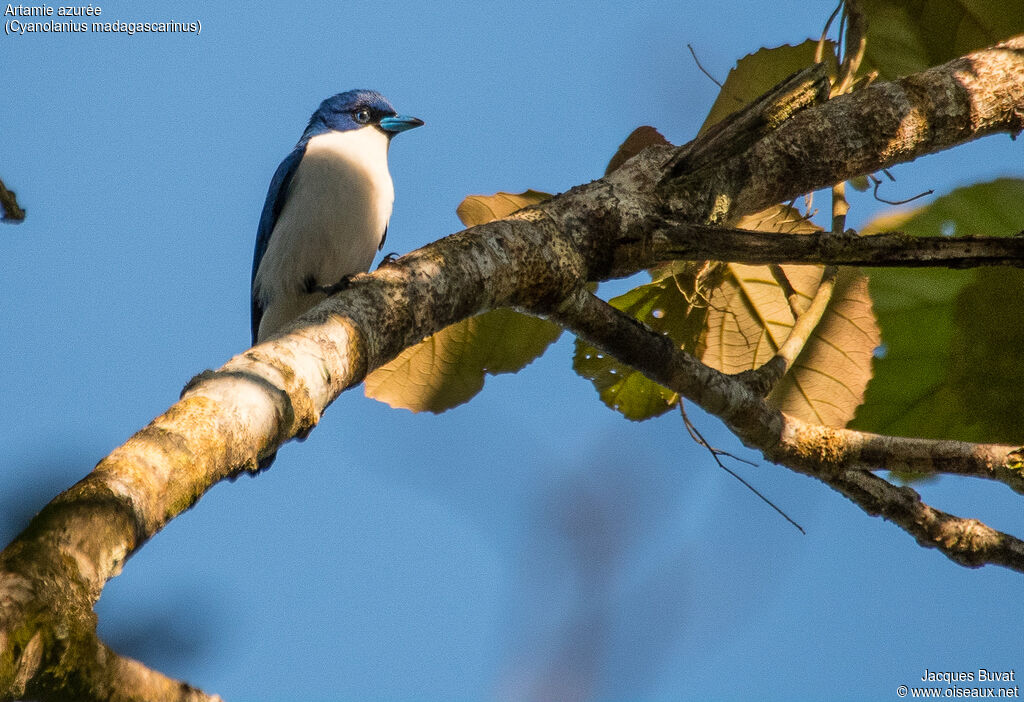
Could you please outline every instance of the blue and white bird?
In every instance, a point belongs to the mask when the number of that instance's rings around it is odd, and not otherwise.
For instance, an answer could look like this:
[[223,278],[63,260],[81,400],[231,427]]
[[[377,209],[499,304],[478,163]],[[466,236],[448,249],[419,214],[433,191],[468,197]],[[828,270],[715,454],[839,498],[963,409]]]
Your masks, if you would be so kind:
[[383,247],[395,195],[386,157],[392,136],[423,124],[421,119],[400,115],[380,93],[368,90],[351,90],[323,100],[291,153],[284,159],[273,176],[260,219],[252,269],[252,337],[254,345],[317,304],[352,275],[368,271],[377,252]]

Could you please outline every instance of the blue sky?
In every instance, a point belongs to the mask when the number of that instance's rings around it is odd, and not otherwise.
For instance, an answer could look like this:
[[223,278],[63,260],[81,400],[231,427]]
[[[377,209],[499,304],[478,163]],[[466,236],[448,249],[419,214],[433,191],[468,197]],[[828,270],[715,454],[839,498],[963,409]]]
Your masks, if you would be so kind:
[[[687,438],[677,415],[634,425],[607,409],[570,367],[572,340],[565,335],[545,356],[517,375],[491,378],[480,397],[444,415],[413,415],[346,392],[307,441],[286,445],[270,472],[218,486],[143,548],[108,586],[98,606],[102,633],[120,650],[230,700],[611,700],[885,700],[925,670],[1019,669],[1020,576],[995,568],[964,570],[810,479],[765,463],[738,469],[808,530],[804,537],[718,468]],[[26,223],[0,227],[0,336],[3,340],[0,419],[0,535],[5,543],[25,518],[173,402],[191,375],[222,363],[248,346],[251,249],[268,182],[321,99],[342,89],[374,87],[427,125],[395,140],[390,156],[397,197],[387,248],[403,253],[458,229],[455,207],[466,194],[531,188],[557,192],[600,176],[611,154],[634,127],[651,123],[677,144],[692,138],[718,90],[694,65],[687,43],[720,79],[748,51],[818,35],[832,2],[675,2],[637,4],[348,2],[252,4],[102,3],[102,21],[201,21],[200,35],[100,34],[3,36],[0,40],[5,89],[0,125],[0,175],[29,212]],[[1009,175],[1023,176],[1021,144],[1001,135],[897,169],[894,198]],[[936,506],[1022,534],[1019,498],[1001,486],[946,479],[919,488]],[[712,442],[756,461],[714,420],[690,410]],[[854,194],[851,224],[858,226],[879,209],[869,196]]]

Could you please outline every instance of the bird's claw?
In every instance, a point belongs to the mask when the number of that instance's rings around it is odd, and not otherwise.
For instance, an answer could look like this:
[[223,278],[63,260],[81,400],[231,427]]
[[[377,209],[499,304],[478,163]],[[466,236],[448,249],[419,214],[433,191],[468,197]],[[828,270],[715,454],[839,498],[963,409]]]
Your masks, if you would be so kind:
[[305,280],[304,290],[307,294],[320,293],[330,296],[347,289],[350,285],[351,277],[346,275],[334,284],[328,286],[318,285],[314,277],[310,276]]

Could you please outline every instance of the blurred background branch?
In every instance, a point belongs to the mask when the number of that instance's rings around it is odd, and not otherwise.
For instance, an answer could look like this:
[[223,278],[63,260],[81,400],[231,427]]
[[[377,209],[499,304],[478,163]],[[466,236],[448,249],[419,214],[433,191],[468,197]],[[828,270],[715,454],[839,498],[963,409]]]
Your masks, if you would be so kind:
[[26,213],[18,204],[15,193],[7,188],[1,179],[0,182],[0,205],[3,211],[1,221],[18,223],[24,220]]

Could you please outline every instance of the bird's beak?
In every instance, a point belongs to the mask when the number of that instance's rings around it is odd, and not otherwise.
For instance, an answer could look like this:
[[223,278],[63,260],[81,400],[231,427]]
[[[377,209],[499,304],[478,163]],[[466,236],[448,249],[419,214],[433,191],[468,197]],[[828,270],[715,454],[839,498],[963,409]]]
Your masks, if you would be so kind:
[[417,118],[403,115],[395,115],[381,118],[379,124],[383,130],[392,134],[396,134],[419,126],[424,125],[423,121]]

